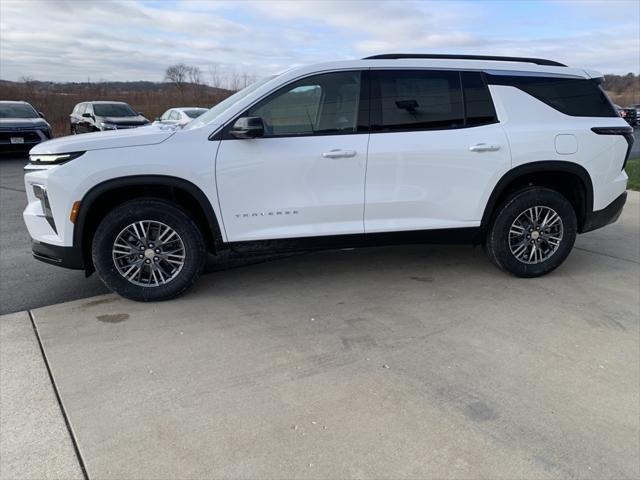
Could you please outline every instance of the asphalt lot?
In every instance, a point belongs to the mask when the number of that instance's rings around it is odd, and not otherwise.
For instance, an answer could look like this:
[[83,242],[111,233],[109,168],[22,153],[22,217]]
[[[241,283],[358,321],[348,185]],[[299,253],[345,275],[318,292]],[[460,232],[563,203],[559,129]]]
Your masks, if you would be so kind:
[[[566,263],[550,275],[536,279],[516,279],[490,266],[480,248],[419,246],[321,252],[206,275],[185,297],[159,304],[136,304],[111,294],[33,310],[33,320],[89,478],[112,479],[171,478],[531,478],[635,479],[640,477],[640,328],[640,194],[633,191],[620,222],[581,238]],[[73,457],[67,452],[66,462],[55,456],[61,470],[72,473]],[[22,455],[39,450],[27,443]],[[47,456],[30,455],[46,464]],[[15,315],[1,321],[21,322]]]
[[31,241],[22,218],[22,212],[26,205],[26,199],[23,180],[23,170],[26,160],[21,158],[2,157],[0,163],[0,314],[18,311],[108,292],[96,276],[85,279],[83,272],[63,269],[34,260],[31,255]]
[[[26,157],[5,156],[0,158],[0,315],[92,296],[108,292],[95,274],[86,279],[84,272],[65,269],[43,263],[34,259],[31,254],[31,241],[22,218],[22,212],[26,205],[26,199],[23,180],[23,168],[26,163]],[[268,260],[286,257],[290,255],[270,255],[245,258],[225,255],[216,258],[210,257],[205,269],[205,273],[258,263]]]
[[[20,311],[91,296],[108,292],[95,275],[85,279],[83,272],[63,269],[34,260],[31,255],[30,238],[22,219],[22,212],[26,204],[24,189],[22,168],[26,162],[25,158],[5,157],[0,157],[0,314]],[[206,271],[210,272],[263,261],[275,257],[270,256],[261,258],[242,259],[234,258],[210,259]],[[631,156],[640,156],[640,130],[635,130],[636,140]]]

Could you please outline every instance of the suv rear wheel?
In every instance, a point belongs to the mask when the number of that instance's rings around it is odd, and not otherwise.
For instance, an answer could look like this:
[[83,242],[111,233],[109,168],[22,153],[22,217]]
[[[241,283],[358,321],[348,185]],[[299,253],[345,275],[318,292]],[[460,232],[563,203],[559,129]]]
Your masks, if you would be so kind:
[[206,250],[202,236],[197,226],[184,211],[171,203],[154,199],[136,199],[118,206],[104,217],[96,231],[92,245],[92,256],[96,271],[107,287],[124,297],[139,301],[155,301],[168,299],[179,295],[188,289],[197,279],[203,268],[206,257]]
[[496,213],[485,242],[485,248],[490,259],[501,268],[519,277],[537,277],[550,272],[559,266],[568,256],[573,246],[576,237],[577,223],[575,212],[570,202],[561,194],[553,190],[540,187],[532,187],[513,194],[500,206]]

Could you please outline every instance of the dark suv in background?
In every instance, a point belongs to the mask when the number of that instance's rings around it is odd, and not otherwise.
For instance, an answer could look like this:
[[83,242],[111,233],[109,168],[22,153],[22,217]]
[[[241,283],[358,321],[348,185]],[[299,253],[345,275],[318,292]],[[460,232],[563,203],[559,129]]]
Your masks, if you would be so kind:
[[0,151],[24,151],[28,150],[35,145],[52,137],[51,128],[48,122],[44,119],[44,115],[28,103],[23,101],[0,101]]
[[129,105],[123,102],[97,101],[79,103],[75,106],[70,116],[70,128],[72,134],[109,130],[125,129],[138,127],[151,124],[141,113],[136,111]]

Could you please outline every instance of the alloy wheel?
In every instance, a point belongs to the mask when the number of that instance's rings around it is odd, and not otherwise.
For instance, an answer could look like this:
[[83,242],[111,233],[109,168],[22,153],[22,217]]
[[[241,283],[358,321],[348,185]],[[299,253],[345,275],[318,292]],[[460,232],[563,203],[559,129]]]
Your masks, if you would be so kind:
[[551,208],[544,206],[535,206],[527,209],[517,216],[509,229],[509,249],[516,259],[525,264],[537,264],[546,261],[558,250],[563,238],[563,221],[557,212]]
[[179,274],[185,263],[186,254],[183,241],[176,231],[164,223],[150,220],[142,220],[131,224],[126,227],[117,235],[112,248],[113,261],[119,273],[132,284],[144,287],[155,287],[169,283]]

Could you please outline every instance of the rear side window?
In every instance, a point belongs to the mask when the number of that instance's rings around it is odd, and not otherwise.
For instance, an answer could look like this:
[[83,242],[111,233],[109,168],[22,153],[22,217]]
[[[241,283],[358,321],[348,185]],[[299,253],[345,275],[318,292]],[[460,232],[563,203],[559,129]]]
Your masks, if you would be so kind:
[[512,86],[518,88],[564,114],[572,116],[593,117],[617,117],[618,115],[613,106],[601,88],[598,81],[589,79],[508,75],[494,75],[488,74],[487,79],[490,84]]
[[459,73],[451,71],[403,70],[382,70],[374,73],[374,79],[371,99],[374,106],[371,122],[371,131],[397,131],[458,128],[464,126],[464,114],[463,99]]
[[490,124],[497,122],[497,117],[491,96],[481,72],[463,71],[461,75],[464,97],[466,120],[466,126],[474,126]]

